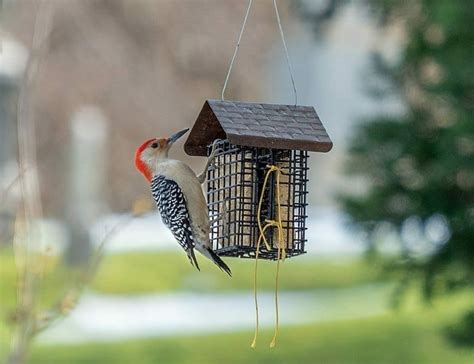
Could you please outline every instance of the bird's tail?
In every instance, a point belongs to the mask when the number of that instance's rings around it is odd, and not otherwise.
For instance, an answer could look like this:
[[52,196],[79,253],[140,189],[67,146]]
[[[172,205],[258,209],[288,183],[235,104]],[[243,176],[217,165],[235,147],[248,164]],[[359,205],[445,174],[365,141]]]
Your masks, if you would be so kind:
[[201,250],[199,250],[200,252],[215,263],[221,270],[225,272],[231,277],[232,277],[232,273],[230,269],[227,265],[212,249],[208,247],[205,247]]
[[194,253],[194,249],[193,248],[189,248],[191,249],[186,250],[187,255],[190,262],[192,266],[196,268],[199,272],[200,270],[200,268],[197,261],[196,257]]

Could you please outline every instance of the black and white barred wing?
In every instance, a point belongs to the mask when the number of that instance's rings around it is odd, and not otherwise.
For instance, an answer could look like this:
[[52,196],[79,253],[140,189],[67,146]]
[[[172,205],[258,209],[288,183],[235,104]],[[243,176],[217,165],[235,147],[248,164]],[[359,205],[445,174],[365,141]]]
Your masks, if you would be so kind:
[[192,233],[189,215],[184,195],[179,185],[175,182],[162,176],[155,176],[151,183],[151,189],[153,197],[157,205],[163,221],[165,225],[169,228],[176,239],[181,246],[187,253],[191,262],[198,270],[199,267],[193,251],[194,245],[194,239]]

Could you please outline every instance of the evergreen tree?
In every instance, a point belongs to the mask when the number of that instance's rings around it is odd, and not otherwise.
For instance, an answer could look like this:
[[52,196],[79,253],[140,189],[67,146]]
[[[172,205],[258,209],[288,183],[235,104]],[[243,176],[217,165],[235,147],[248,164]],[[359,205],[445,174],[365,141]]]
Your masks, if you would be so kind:
[[[407,110],[402,117],[379,116],[361,123],[351,142],[347,172],[349,177],[362,176],[367,182],[368,188],[364,194],[341,196],[342,205],[356,223],[373,237],[381,223],[389,224],[399,233],[403,256],[398,266],[404,273],[401,288],[411,282],[422,282],[424,295],[429,300],[434,294],[474,285],[474,0],[415,0],[405,1],[383,0],[365,0],[382,27],[395,19],[400,20],[405,28],[406,40],[396,64],[388,64],[380,54],[374,56],[373,73],[378,84],[384,84],[385,88],[373,93],[379,96],[392,91],[403,98]],[[428,241],[432,249],[426,254],[413,254],[413,246],[417,239]],[[345,1],[332,0],[323,16],[331,17]],[[417,228],[422,234],[411,236],[407,226]],[[321,16],[315,22],[321,22]]]

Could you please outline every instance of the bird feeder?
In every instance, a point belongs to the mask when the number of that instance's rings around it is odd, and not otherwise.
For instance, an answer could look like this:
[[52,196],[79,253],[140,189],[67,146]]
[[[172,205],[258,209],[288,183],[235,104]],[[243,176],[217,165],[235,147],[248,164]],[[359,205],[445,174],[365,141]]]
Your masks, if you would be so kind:
[[[209,156],[213,147],[217,148],[214,162],[208,170],[207,183],[207,193],[211,227],[210,237],[215,252],[221,256],[252,258],[257,254],[260,259],[280,259],[279,248],[283,248],[287,258],[305,253],[306,238],[308,166],[308,152],[328,152],[333,145],[322,123],[313,107],[228,101],[207,100],[200,113],[185,144],[185,151],[191,156]],[[266,242],[258,248],[257,242],[263,232]],[[262,229],[262,224],[278,225],[278,229],[272,228]],[[275,169],[279,173],[268,173]]]

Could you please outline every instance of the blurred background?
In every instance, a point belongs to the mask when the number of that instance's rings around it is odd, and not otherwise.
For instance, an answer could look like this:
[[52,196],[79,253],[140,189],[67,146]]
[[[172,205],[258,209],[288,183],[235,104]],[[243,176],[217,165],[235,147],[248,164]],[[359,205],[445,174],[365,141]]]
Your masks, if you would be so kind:
[[[285,261],[280,272],[280,335],[276,349],[268,349],[274,326],[273,296],[275,263],[261,263],[259,290],[262,329],[256,351],[250,348],[254,328],[253,283],[254,261],[226,259],[233,272],[232,280],[202,260],[202,272],[195,272],[155,211],[148,187],[133,165],[134,150],[147,138],[168,135],[193,124],[205,99],[219,97],[247,4],[246,0],[137,0],[53,1],[5,0],[1,3],[0,59],[0,356],[10,363],[153,363],[271,362],[276,363],[472,363],[474,359],[474,69],[474,2],[467,0],[422,0],[402,1],[370,0],[278,0],[301,105],[314,105],[335,145],[329,154],[310,154],[310,169],[307,255]],[[291,104],[294,100],[272,0],[255,0],[226,94],[227,99]],[[189,163],[199,173],[206,160],[185,155],[180,142],[171,155]]]

